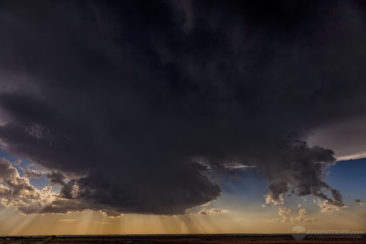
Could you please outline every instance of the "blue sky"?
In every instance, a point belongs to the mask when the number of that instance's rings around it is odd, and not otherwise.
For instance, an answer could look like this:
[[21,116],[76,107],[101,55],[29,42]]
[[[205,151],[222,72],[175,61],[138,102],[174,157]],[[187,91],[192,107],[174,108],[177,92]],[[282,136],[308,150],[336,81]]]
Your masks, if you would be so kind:
[[366,195],[366,189],[365,191],[366,183],[366,158],[351,160],[337,162],[336,165],[329,167],[329,174],[326,181],[340,191],[344,195],[345,201],[357,199],[364,199],[365,201]]

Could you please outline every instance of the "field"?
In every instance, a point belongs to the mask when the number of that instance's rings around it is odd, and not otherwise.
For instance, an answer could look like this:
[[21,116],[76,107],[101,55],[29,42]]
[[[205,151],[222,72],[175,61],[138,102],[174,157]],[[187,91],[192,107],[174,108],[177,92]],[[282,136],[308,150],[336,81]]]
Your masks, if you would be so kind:
[[207,235],[200,235],[120,235],[98,236],[18,236],[0,237],[0,243],[57,243],[139,243],[213,243],[250,243],[254,244],[259,243],[277,244],[282,243],[319,243],[328,244],[335,243],[366,243],[366,235],[356,234],[358,235],[340,235],[342,234],[333,235],[329,234],[325,235],[266,235],[249,235],[233,234]]

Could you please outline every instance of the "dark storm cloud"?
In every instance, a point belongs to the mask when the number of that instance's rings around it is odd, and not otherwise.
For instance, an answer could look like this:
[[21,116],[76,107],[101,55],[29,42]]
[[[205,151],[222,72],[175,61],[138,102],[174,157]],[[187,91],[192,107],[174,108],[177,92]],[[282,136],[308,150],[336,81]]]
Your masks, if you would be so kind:
[[59,172],[52,171],[54,172],[50,172],[46,174],[47,177],[51,184],[56,185],[54,184],[65,185],[65,182],[64,182],[66,178],[64,175]]
[[366,78],[365,19],[361,2],[323,1],[153,1],[2,1],[0,9],[0,88],[0,136],[2,148],[15,155],[33,160],[52,171],[48,176],[52,184],[62,184],[61,193],[53,203],[44,208],[42,212],[65,212],[69,210],[100,209],[112,213],[138,213],[175,214],[217,198],[221,192],[211,175],[218,175],[233,164],[254,166],[267,177],[271,197],[275,202],[288,191],[301,196],[312,194],[338,206],[343,206],[341,194],[325,182],[324,169],[334,163],[333,151],[315,146],[310,148],[305,141],[313,130],[344,119],[365,115]]

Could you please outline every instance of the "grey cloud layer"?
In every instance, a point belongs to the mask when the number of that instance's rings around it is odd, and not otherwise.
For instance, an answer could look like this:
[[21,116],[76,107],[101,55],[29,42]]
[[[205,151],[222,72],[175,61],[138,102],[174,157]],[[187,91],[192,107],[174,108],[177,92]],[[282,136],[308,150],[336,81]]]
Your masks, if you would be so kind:
[[[30,159],[50,169],[49,177],[52,184],[62,184],[60,196],[63,200],[57,200],[42,211],[66,212],[70,210],[103,209],[112,213],[138,213],[175,214],[217,198],[221,190],[211,176],[226,170],[225,165],[232,163],[254,166],[267,178],[271,197],[276,201],[288,191],[301,196],[312,194],[338,206],[343,205],[341,194],[325,182],[324,169],[334,163],[333,151],[315,146],[310,148],[305,141],[313,130],[341,120],[364,115],[366,102],[365,68],[366,58],[363,6],[357,1],[344,2],[288,1],[231,2],[215,1],[170,2],[60,1],[4,1],[0,10],[0,32],[8,34],[0,36],[0,140],[2,148],[15,155]],[[202,165],[196,158],[203,158],[208,164]],[[65,176],[72,180],[65,182]]]

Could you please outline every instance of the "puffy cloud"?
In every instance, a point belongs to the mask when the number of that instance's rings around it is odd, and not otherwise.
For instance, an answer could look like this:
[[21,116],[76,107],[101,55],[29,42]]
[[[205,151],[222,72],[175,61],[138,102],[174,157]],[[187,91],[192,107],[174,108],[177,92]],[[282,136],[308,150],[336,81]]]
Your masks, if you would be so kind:
[[284,222],[288,222],[290,219],[290,215],[292,210],[288,208],[282,207],[278,207],[278,214],[281,218],[281,221]]
[[327,200],[322,200],[318,199],[317,203],[321,210],[320,211],[320,212],[325,213],[331,213],[335,211],[339,211],[342,208],[347,208],[347,206],[346,205],[338,206],[333,204]]
[[9,161],[3,158],[0,158],[0,204],[4,206],[13,206],[17,208],[22,212],[28,214],[28,213],[41,212],[43,207],[49,204],[56,199],[56,194],[51,191],[51,187],[46,187],[40,190],[31,185],[28,178],[20,176],[17,170],[13,167]]
[[[16,168],[14,168],[10,162],[4,158],[0,158],[0,204],[7,207],[12,206],[16,208],[25,214],[42,213],[66,213],[74,211],[81,211],[89,209],[101,211],[108,216],[117,216],[121,215],[120,212],[114,211],[107,206],[92,204],[75,199],[78,193],[79,195],[77,185],[72,185],[69,195],[65,195],[65,189],[59,194],[52,191],[52,186],[47,186],[42,189],[38,189],[31,185],[27,175],[20,176]],[[53,172],[52,176],[58,175]]]
[[42,174],[42,172],[38,170],[32,169],[22,169],[22,171],[25,177],[26,176],[28,178],[41,178]]
[[202,215],[215,215],[224,214],[228,212],[228,211],[224,209],[214,208],[208,209],[204,208],[202,209],[198,212],[198,213]]
[[272,192],[270,192],[265,195],[265,200],[266,204],[281,205],[285,204],[284,203],[284,195],[282,194],[279,195],[274,198],[274,193]]
[[317,221],[317,218],[312,217],[308,217],[307,210],[303,207],[300,205],[298,206],[297,215],[291,214],[293,213],[292,209],[284,207],[279,206],[278,209],[278,215],[281,217],[278,219],[274,218],[271,220],[275,220],[280,221],[284,223],[287,222],[294,223],[299,222],[308,223],[312,222]]
[[303,207],[300,205],[298,207],[298,215],[296,217],[292,218],[293,221],[300,222],[304,222],[308,223],[317,221],[319,219],[312,217],[308,217],[307,210]]
[[303,221],[307,213],[307,210],[305,208],[301,208],[301,206],[298,211],[298,217],[297,215],[296,220],[300,222]]
[[[352,6],[358,2],[333,1],[331,7],[323,2],[303,1],[235,2],[201,1],[162,3],[97,1],[78,3],[67,1],[5,1],[0,11],[0,31],[8,34],[0,36],[0,147],[10,153],[36,162],[49,170],[48,177],[52,184],[60,184],[62,188],[59,198],[41,211],[64,212],[71,210],[90,209],[121,213],[177,214],[215,199],[220,195],[220,188],[215,179],[215,175],[240,167],[255,167],[268,179],[269,201],[281,202],[281,197],[289,192],[302,196],[311,194],[339,207],[343,205],[341,194],[326,183],[324,170],[335,162],[334,151],[306,143],[313,131],[337,122],[364,116],[366,88],[364,62],[366,36],[361,24],[364,18],[363,6]],[[13,168],[6,168],[0,174],[3,180],[13,174]],[[1,191],[15,191],[8,186]]]
[[66,178],[62,173],[55,171],[51,171],[53,172],[48,172],[46,175],[48,179],[52,185],[57,185],[57,184],[61,185],[65,185],[65,182]]

